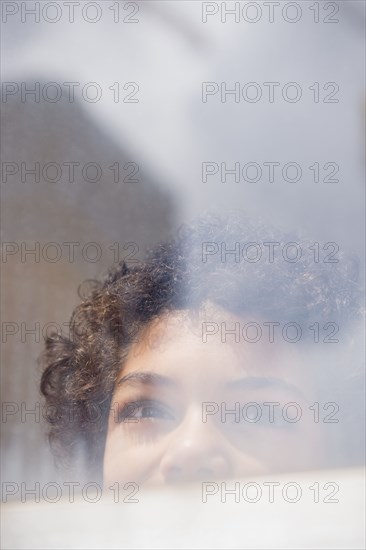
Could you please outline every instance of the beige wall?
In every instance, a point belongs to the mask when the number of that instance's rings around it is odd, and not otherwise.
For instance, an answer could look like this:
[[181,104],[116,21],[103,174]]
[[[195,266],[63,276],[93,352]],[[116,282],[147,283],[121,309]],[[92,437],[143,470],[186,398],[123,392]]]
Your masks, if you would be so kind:
[[[102,167],[103,177],[99,183],[89,183],[78,177],[74,183],[69,182],[67,174],[56,184],[42,180],[37,184],[31,177],[23,184],[19,175],[2,182],[2,241],[16,243],[20,252],[2,259],[2,402],[12,402],[20,408],[23,401],[30,410],[39,401],[38,388],[40,374],[36,363],[43,346],[42,329],[46,323],[55,322],[62,327],[62,322],[68,322],[72,309],[78,301],[77,287],[85,279],[100,276],[114,260],[114,253],[108,247],[115,242],[120,243],[121,257],[131,252],[132,248],[123,250],[123,244],[134,241],[140,250],[136,256],[141,256],[145,248],[165,236],[175,222],[172,201],[147,174],[139,173],[137,183],[115,183],[109,166],[119,161],[121,168],[128,161],[139,163],[139,159],[131,158],[126,151],[122,151],[86,117],[82,108],[76,104],[24,103],[16,101],[3,104],[3,162],[27,163],[28,168],[38,161],[41,167],[48,162],[80,162],[81,167],[88,162],[97,162]],[[44,425],[36,422],[31,414],[22,422],[20,411],[2,422],[3,480],[13,481],[30,479],[39,481],[55,478],[53,463],[44,435]],[[35,256],[21,254],[21,245],[33,248],[38,241],[41,250],[46,243],[54,242],[60,244],[62,255],[60,261],[52,263],[41,254],[40,261],[35,261]],[[99,262],[93,263],[80,253],[83,245],[92,242],[98,243],[102,254]],[[74,241],[81,244],[75,248],[75,262],[70,262],[68,250],[62,243]],[[40,322],[40,335],[26,334],[21,326],[31,329]],[[4,323],[16,323],[19,330],[15,335],[5,335],[9,326]],[[87,250],[90,259],[96,249],[92,247]],[[121,177],[126,175],[122,168]]]

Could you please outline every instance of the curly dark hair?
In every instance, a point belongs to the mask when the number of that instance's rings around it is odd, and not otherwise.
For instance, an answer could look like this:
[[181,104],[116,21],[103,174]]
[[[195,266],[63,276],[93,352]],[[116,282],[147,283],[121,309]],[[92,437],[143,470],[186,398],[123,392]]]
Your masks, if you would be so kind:
[[[210,301],[234,313],[241,315],[253,315],[271,320],[310,322],[315,319],[336,322],[344,327],[359,317],[361,292],[358,282],[358,262],[356,257],[339,253],[336,261],[324,262],[324,253],[318,259],[314,255],[314,243],[301,239],[296,235],[278,231],[259,222],[254,223],[239,214],[224,216],[209,215],[199,218],[194,224],[182,226],[173,238],[157,246],[147,253],[145,260],[137,265],[128,266],[123,262],[111,268],[102,282],[95,281],[74,311],[71,320],[69,338],[56,333],[48,337],[40,361],[43,372],[41,380],[41,392],[46,399],[51,447],[61,463],[67,467],[73,466],[83,450],[90,471],[100,472],[104,450],[109,410],[115,383],[135,336],[153,320],[170,311],[186,309],[197,310],[206,302]],[[276,243],[274,257],[253,258],[237,252],[243,243],[256,243],[263,250],[269,251],[268,243]],[[299,243],[302,255],[295,261],[291,258],[286,261],[280,251],[288,242]],[[202,254],[209,249],[212,254]],[[96,410],[98,419],[94,420]]]

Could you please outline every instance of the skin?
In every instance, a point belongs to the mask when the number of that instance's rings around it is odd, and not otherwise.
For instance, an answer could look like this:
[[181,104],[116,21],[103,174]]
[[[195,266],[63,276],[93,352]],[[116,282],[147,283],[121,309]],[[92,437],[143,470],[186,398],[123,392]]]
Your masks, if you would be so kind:
[[[224,321],[228,329],[238,322],[248,322],[215,306],[207,305],[197,314],[187,311],[169,313],[147,327],[133,346],[122,368],[115,387],[110,413],[104,459],[104,483],[106,488],[114,483],[165,484],[267,475],[271,473],[303,470],[320,466],[323,459],[322,426],[314,423],[310,406],[315,400],[304,360],[300,346],[278,340],[271,344],[266,337],[256,343],[236,342],[234,336],[229,335],[224,343],[221,330],[202,341],[202,322],[213,321],[219,325]],[[302,417],[296,424],[284,420],[282,414],[283,406],[295,401],[301,409]],[[248,402],[258,403],[262,418],[256,423],[249,421],[259,412],[254,406],[244,408]],[[263,402],[278,402],[271,424],[269,408]],[[227,411],[239,406],[239,417],[232,414],[225,414],[225,406]],[[296,415],[297,409],[289,407],[287,411],[290,419]]]

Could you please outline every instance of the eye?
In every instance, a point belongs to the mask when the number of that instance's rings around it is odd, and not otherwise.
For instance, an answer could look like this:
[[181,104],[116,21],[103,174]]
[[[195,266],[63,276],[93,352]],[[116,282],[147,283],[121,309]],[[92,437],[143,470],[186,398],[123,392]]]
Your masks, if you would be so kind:
[[174,420],[174,417],[167,407],[157,401],[147,400],[138,400],[140,401],[129,402],[124,405],[118,414],[119,422],[128,421],[130,418],[130,421],[153,420],[157,419],[166,420]]
[[275,414],[273,420],[271,421],[268,417],[263,419],[263,417],[258,423],[258,424],[265,428],[267,428],[277,430],[292,430],[297,426],[287,421],[283,418],[281,414]]
[[253,429],[256,427],[260,429],[291,431],[296,430],[298,423],[291,422],[283,416],[280,410],[276,409],[270,415],[268,408],[265,407],[258,403],[258,408],[249,407],[244,414],[242,410],[236,414],[229,414],[224,421],[224,423],[228,424],[231,429],[243,430],[249,430],[249,433],[253,433]]
[[241,419],[240,422],[230,422],[228,427],[230,430],[234,430],[237,434],[245,432],[247,435],[256,436],[254,435],[262,433],[262,430],[269,430],[274,433],[279,432],[283,432],[287,433],[294,432],[298,428],[297,424],[287,422],[287,421],[281,418],[277,418],[275,416],[272,422],[267,418],[262,418],[256,422],[249,419]]

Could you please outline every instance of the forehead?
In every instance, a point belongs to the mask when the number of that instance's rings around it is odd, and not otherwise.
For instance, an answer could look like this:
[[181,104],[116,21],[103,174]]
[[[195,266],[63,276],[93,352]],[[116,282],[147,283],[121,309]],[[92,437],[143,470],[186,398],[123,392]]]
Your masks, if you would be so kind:
[[243,318],[208,302],[198,311],[186,310],[170,312],[153,321],[140,334],[138,340],[132,347],[124,364],[120,377],[133,372],[147,371],[197,384],[214,381],[218,383],[246,376],[278,376],[291,382],[301,382],[303,378],[303,356],[300,352],[299,347],[279,341],[269,342],[268,338],[261,338],[257,343],[249,343],[237,337],[244,325],[255,324],[261,325],[261,319]]

